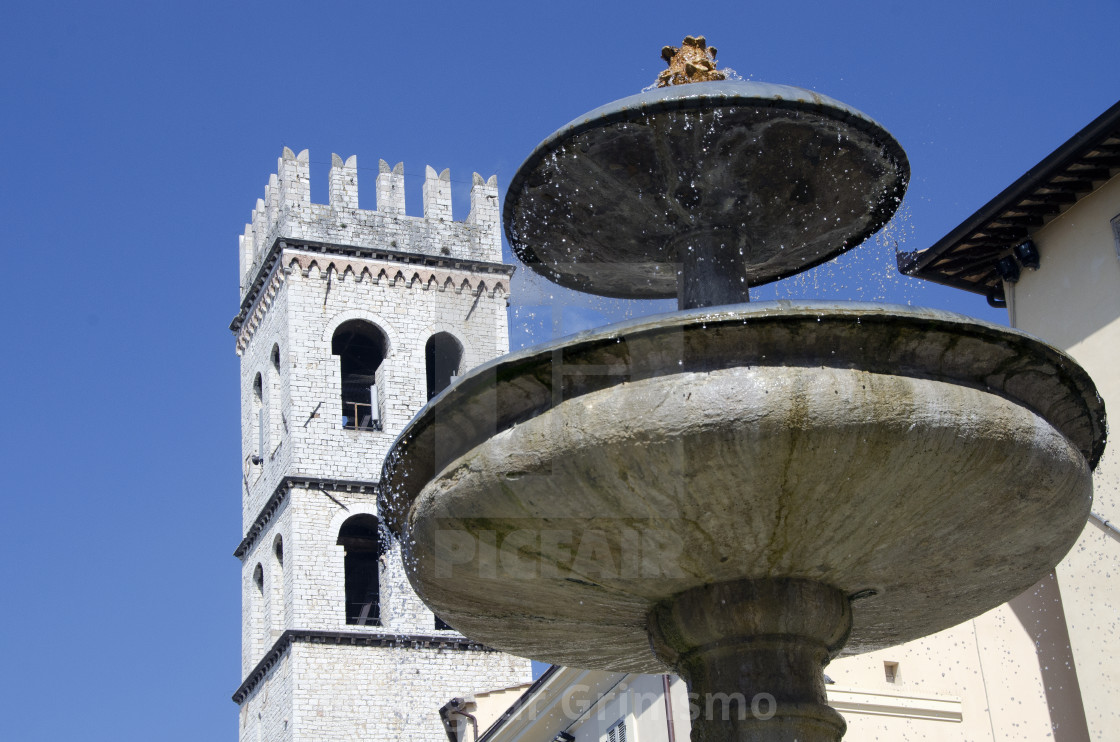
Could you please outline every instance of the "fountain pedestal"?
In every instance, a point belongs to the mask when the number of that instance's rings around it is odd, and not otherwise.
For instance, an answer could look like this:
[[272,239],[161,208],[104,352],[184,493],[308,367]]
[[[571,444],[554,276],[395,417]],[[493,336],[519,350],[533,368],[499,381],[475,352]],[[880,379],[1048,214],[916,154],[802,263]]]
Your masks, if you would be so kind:
[[826,704],[823,668],[842,647],[852,627],[852,615],[847,596],[842,591],[818,582],[800,579],[761,579],[717,583],[688,590],[656,606],[648,618],[653,654],[687,681],[695,716],[692,722],[692,742],[837,742],[847,727],[841,715]]

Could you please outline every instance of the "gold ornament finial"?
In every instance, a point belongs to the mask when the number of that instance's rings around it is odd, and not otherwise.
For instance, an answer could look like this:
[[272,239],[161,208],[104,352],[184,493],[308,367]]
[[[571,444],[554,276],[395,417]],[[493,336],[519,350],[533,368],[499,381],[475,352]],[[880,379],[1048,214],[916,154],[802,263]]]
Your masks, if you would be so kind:
[[725,80],[727,76],[722,72],[716,70],[716,47],[708,46],[704,36],[685,36],[681,47],[665,46],[660,54],[670,67],[658,76],[657,87],[697,82]]

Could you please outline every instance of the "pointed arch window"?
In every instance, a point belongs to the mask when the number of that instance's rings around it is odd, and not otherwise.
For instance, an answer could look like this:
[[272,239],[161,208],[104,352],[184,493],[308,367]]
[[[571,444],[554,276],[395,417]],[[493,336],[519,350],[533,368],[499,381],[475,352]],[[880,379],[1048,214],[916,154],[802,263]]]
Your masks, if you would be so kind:
[[380,557],[384,551],[378,519],[374,515],[360,514],[347,519],[340,528],[338,542],[345,550],[344,560],[346,613],[346,623],[352,625],[380,625],[380,600],[379,589]]
[[383,424],[384,375],[383,364],[387,351],[387,340],[383,332],[373,324],[360,320],[350,320],[339,326],[332,337],[332,354],[339,356],[341,380],[341,400],[343,427],[350,429],[369,430],[382,430]]
[[463,356],[463,347],[454,336],[446,332],[441,332],[431,336],[427,342],[425,351],[427,374],[427,399],[430,400],[450,385],[453,380],[460,374]]

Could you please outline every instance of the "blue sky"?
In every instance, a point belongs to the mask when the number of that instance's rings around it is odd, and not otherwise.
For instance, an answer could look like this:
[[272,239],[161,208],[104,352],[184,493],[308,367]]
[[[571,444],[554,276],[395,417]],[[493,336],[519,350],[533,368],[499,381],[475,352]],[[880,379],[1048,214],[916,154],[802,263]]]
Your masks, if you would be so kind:
[[[0,230],[7,280],[3,289],[3,493],[0,514],[0,738],[18,740],[236,739],[239,656],[239,568],[232,551],[240,539],[238,365],[228,324],[238,308],[237,238],[284,145],[311,151],[313,200],[325,202],[330,153],[358,154],[363,207],[372,207],[377,159],[405,162],[410,213],[418,211],[424,164],[452,170],[457,218],[465,217],[471,170],[497,175],[503,190],[521,161],[544,136],[584,111],[642,89],[663,69],[659,48],[700,32],[720,49],[719,60],[748,78],[812,88],[859,108],[885,125],[909,153],[913,176],[903,214],[884,241],[765,295],[889,300],[937,306],[1002,321],[979,297],[917,284],[892,273],[893,240],[912,250],[930,245],[1120,97],[1116,50],[1120,2],[1021,2],[549,3],[227,3],[8,3],[0,14]],[[566,299],[548,287],[521,281],[513,342],[544,339],[554,313],[532,307]],[[560,312],[564,331],[647,308],[586,300]]]

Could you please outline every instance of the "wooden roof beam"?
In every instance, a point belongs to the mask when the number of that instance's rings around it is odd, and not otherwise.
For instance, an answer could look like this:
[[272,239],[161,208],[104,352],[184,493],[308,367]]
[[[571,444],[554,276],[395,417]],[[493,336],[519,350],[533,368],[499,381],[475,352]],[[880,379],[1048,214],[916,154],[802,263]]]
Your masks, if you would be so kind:
[[1120,163],[1120,150],[1109,152],[1094,153],[1086,156],[1082,161],[1093,166],[1112,168],[1117,167]]
[[993,267],[1001,252],[989,251],[981,254],[957,255],[932,263],[930,269],[958,274],[971,272],[982,267]]
[[1074,165],[1065,172],[1068,176],[1091,181],[1101,181],[1108,180],[1111,176],[1107,168],[1094,167],[1090,165]]
[[1091,181],[1070,179],[1061,181],[1055,180],[1051,181],[1047,187],[1067,193],[1072,193],[1076,195],[1081,195],[1093,190],[1093,184]]
[[1076,195],[1066,192],[1041,193],[1037,192],[1025,198],[1020,204],[1034,203],[1060,205],[1071,204],[1077,201]]

